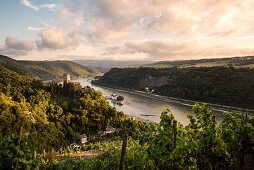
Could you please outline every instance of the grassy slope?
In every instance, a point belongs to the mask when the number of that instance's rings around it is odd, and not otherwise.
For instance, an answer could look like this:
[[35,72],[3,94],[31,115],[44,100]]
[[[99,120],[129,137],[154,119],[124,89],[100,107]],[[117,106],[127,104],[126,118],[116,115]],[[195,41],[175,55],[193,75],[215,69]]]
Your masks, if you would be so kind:
[[43,80],[61,79],[64,74],[70,73],[73,78],[81,76],[81,77],[85,77],[92,76],[99,74],[99,71],[93,68],[80,65],[71,61],[27,61],[15,60],[5,56],[1,55],[0,56],[0,64],[11,70],[15,71],[22,74],[27,74],[35,78],[39,78]]
[[246,68],[248,67],[253,68],[254,60],[254,56],[244,56],[242,57],[221,58],[208,59],[192,60],[185,60],[167,61],[162,61],[146,65],[146,66],[151,67],[161,68],[177,66],[184,67],[207,67],[226,66],[244,67]]

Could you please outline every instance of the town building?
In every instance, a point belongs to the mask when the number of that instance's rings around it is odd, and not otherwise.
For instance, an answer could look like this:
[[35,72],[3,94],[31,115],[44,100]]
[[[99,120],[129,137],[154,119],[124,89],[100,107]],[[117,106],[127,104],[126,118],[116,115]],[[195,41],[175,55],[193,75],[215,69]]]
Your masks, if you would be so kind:
[[114,128],[111,126],[107,126],[106,129],[106,134],[110,133],[114,133],[115,132],[115,128]]
[[80,134],[80,141],[83,145],[84,144],[88,142],[88,138],[86,134],[82,134],[81,136]]

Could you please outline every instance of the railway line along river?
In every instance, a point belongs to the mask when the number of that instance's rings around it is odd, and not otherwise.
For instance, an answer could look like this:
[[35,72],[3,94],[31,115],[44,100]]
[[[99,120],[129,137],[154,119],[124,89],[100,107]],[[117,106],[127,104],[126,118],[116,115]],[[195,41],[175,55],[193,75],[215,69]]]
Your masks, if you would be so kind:
[[[160,117],[162,110],[162,108],[169,109],[174,116],[176,120],[180,122],[185,125],[189,124],[189,120],[187,117],[188,114],[194,114],[192,108],[195,102],[186,102],[177,100],[173,100],[162,98],[163,99],[157,98],[152,97],[148,95],[143,95],[139,93],[131,92],[117,89],[109,88],[102,86],[91,84],[91,80],[94,78],[82,78],[74,81],[76,82],[80,82],[83,88],[85,86],[89,86],[97,90],[102,91],[104,96],[107,98],[113,94],[124,96],[124,98],[127,103],[122,105],[119,105],[112,101],[108,100],[109,104],[115,107],[118,111],[122,111],[127,115],[136,117],[153,122],[157,123],[160,121]],[[223,117],[222,111],[229,111],[232,109],[228,109],[217,107],[211,107],[216,117],[216,121],[220,123]],[[254,115],[252,112],[251,115]]]

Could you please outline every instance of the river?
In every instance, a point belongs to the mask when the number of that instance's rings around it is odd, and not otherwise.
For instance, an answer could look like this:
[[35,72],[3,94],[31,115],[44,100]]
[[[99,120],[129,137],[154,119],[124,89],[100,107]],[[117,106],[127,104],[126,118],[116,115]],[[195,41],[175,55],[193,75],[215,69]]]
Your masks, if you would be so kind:
[[[190,104],[182,102],[171,100],[173,101],[166,101],[158,99],[149,98],[149,97],[138,94],[126,92],[119,90],[91,84],[91,82],[92,78],[83,78],[75,80],[75,82],[80,82],[83,88],[85,86],[89,86],[97,90],[98,90],[102,91],[104,96],[111,96],[112,93],[123,96],[124,98],[128,103],[120,106],[111,102],[111,100],[108,100],[108,101],[110,105],[115,107],[118,111],[122,111],[126,114],[130,116],[138,117],[142,119],[157,123],[160,121],[160,117],[162,110],[162,108],[169,109],[174,116],[176,120],[180,122],[185,125],[189,124],[189,120],[187,117],[188,113],[194,115],[192,108],[192,107],[194,103]],[[217,109],[212,111],[215,114],[217,123],[218,122],[222,122],[221,121],[223,117],[222,111],[226,109],[215,108]]]

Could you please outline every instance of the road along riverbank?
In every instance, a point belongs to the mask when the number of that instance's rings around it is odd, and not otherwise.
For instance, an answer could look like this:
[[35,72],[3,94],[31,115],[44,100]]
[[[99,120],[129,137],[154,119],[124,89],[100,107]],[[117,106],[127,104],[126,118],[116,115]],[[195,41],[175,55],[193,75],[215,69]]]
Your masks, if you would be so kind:
[[130,89],[122,88],[118,87],[114,87],[102,84],[97,83],[93,81],[91,83],[94,85],[104,87],[102,88],[107,88],[111,90],[117,90],[117,91],[129,93],[136,94],[150,98],[167,102],[174,102],[182,105],[189,106],[194,106],[194,103],[205,103],[209,106],[210,106],[212,110],[220,112],[229,111],[233,111],[231,110],[243,112],[248,114],[249,116],[254,117],[254,110],[250,109],[243,108],[231,106],[222,105],[218,104],[210,103],[199,101],[185,99],[172,97],[155,94],[147,93],[147,92]]

